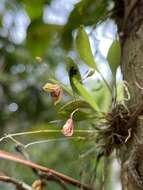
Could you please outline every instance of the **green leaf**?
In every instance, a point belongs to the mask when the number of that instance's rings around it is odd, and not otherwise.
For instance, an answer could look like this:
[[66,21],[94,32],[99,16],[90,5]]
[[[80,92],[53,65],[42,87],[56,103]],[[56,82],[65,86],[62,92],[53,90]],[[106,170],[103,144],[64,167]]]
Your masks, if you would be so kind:
[[92,97],[86,90],[82,84],[82,81],[80,73],[78,67],[71,58],[68,57],[67,60],[67,68],[69,76],[71,86],[73,90],[74,91],[78,94],[82,96],[91,106],[94,110],[98,111],[99,110],[98,106]]
[[74,110],[79,109],[75,112],[74,116],[74,120],[79,121],[87,120],[88,119],[92,119],[96,117],[95,112],[92,108],[86,101],[78,99],[79,100],[74,100],[69,102],[62,107],[60,109],[58,113],[59,113],[59,114],[62,118],[66,118],[69,117],[69,116]]
[[71,79],[73,80],[73,83],[76,89],[79,93],[91,106],[94,110],[99,111],[99,108],[92,96],[91,96],[89,92],[88,94],[88,92],[80,82],[75,78]]
[[39,0],[38,3],[38,7],[37,4],[37,0],[32,0],[28,1],[26,0],[22,0],[22,1],[24,4],[26,11],[28,14],[28,15],[32,21],[33,20],[38,18],[42,18],[44,5],[45,5],[45,1],[44,3],[45,0]]
[[76,48],[79,55],[81,59],[82,60],[89,66],[95,69],[96,68],[96,64],[94,60],[94,56],[93,56],[89,40],[88,36],[83,26],[81,26],[78,31],[75,42],[76,44]]
[[68,21],[64,28],[62,35],[62,43],[65,49],[68,50],[71,48],[72,44],[72,31],[79,27],[80,25],[89,26],[95,26],[98,22],[102,22],[103,21],[108,17],[109,17],[109,12],[108,7],[111,0],[81,0],[83,1],[79,1],[76,5],[75,3],[74,8],[71,12],[68,18]]
[[74,100],[69,102],[63,106],[61,108],[59,111],[73,112],[74,110],[78,108],[82,108],[91,109],[91,107],[86,101],[78,99],[79,100]]
[[120,63],[121,55],[121,51],[120,42],[118,40],[114,40],[111,45],[108,52],[107,59],[111,70],[114,77],[116,76],[116,72],[118,67]]
[[79,69],[78,68],[77,64],[75,64],[73,60],[69,57],[67,59],[67,67],[70,83],[73,90],[74,91],[77,93],[78,93],[77,89],[74,84],[73,82],[73,78],[78,79],[76,80],[80,82],[78,83],[82,83],[82,81]]
[[[94,115],[96,114],[86,109],[80,109],[77,111],[76,112],[73,117],[74,121],[84,121],[90,119],[90,120],[95,118],[98,116]],[[61,111],[63,112],[59,112],[59,114],[60,118],[65,119],[63,118],[68,118],[71,113],[72,112]]]

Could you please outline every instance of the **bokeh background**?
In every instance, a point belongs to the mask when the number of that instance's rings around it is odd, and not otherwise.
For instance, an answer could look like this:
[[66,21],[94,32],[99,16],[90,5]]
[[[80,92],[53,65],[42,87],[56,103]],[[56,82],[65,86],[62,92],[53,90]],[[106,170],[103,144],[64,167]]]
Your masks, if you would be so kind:
[[[5,134],[27,131],[33,131],[43,129],[61,129],[67,118],[58,114],[59,107],[72,98],[65,93],[60,105],[54,106],[50,96],[42,90],[42,86],[50,79],[56,80],[64,84],[69,86],[68,73],[67,75],[65,58],[68,54],[80,64],[80,70],[83,76],[87,72],[88,68],[78,60],[74,47],[73,39],[76,33],[77,28],[81,25],[85,25],[87,33],[89,34],[93,52],[95,56],[98,65],[105,78],[109,81],[111,80],[111,74],[107,64],[106,58],[108,50],[117,33],[117,28],[113,20],[106,19],[107,11],[111,10],[114,6],[113,1],[71,0],[0,0],[0,134],[1,138]],[[39,144],[28,148],[27,151],[33,161],[52,168],[78,179],[86,183],[94,185],[96,184],[100,187],[99,181],[95,179],[96,154],[93,148],[95,145],[94,141],[80,141],[76,140],[70,141],[66,140],[62,141],[53,140],[53,142]],[[97,72],[85,82],[86,87],[92,91],[102,110],[107,111],[110,103],[110,99],[108,91],[100,81],[101,79]],[[0,170],[8,175],[13,176],[30,184],[37,178],[30,169],[20,165],[6,161],[0,160]],[[111,167],[107,189],[120,189],[118,169],[118,162],[114,160]],[[36,134],[38,135],[24,136],[17,139],[21,142],[25,144],[33,141],[45,139],[54,139],[61,136],[61,134]],[[15,145],[10,139],[0,143],[0,148],[13,152],[15,152]],[[76,128],[88,129],[90,125],[90,118],[84,121],[84,118],[80,118],[80,122],[76,123]],[[6,190],[14,188],[9,185],[0,182],[0,189]],[[53,183],[49,183],[46,189],[60,189],[59,186]],[[117,77],[119,83],[121,80],[121,72],[118,68]],[[98,172],[99,178],[102,170],[102,165]],[[99,22],[102,17],[106,20],[101,23]],[[71,187],[69,189],[76,189]]]

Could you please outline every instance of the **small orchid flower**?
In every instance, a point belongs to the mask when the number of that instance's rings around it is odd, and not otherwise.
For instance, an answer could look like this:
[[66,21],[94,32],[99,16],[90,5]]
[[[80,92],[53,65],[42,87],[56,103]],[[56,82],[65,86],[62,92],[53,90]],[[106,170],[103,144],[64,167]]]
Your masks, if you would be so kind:
[[60,102],[61,99],[63,95],[63,91],[62,88],[57,84],[47,83],[43,86],[43,90],[50,93],[51,96],[53,100],[55,105]]
[[62,129],[62,132],[64,135],[69,137],[73,135],[74,127],[73,119],[71,118],[69,118],[66,122]]
[[70,117],[66,122],[62,129],[62,133],[66,136],[69,137],[73,135],[74,129],[73,115],[77,110],[78,112],[78,109],[74,110],[70,115]]

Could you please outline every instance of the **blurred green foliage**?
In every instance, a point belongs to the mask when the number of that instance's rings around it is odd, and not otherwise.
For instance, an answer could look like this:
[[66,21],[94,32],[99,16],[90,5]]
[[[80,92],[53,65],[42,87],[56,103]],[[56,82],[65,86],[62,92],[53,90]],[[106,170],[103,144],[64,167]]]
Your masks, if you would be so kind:
[[[82,25],[90,27],[94,30],[96,24],[107,18],[112,12],[110,6],[111,0],[82,0],[73,5],[68,17],[66,24],[50,23],[44,21],[44,11],[47,6],[52,8],[53,0],[1,0],[0,5],[0,96],[0,135],[2,136],[6,133],[14,133],[24,131],[33,131],[41,129],[61,129],[71,112],[77,108],[80,108],[74,115],[76,129],[93,129],[96,124],[97,115],[93,109],[99,108],[104,112],[109,111],[110,107],[111,99],[110,93],[103,81],[96,81],[92,82],[94,89],[91,95],[81,83],[81,77],[71,75],[71,66],[67,73],[63,71],[63,77],[59,77],[61,70],[56,71],[60,66],[65,69],[67,64],[65,59],[71,52],[75,51],[73,40],[77,29]],[[27,150],[32,160],[43,165],[50,167],[80,180],[93,186],[97,183],[100,187],[99,179],[95,179],[96,156],[95,142],[87,140],[83,141],[77,140],[70,141],[66,140],[62,142],[58,141],[32,146]],[[5,161],[0,161],[0,169],[9,175],[14,176],[31,184],[36,177],[31,170],[13,163],[8,163]],[[58,105],[54,106],[49,95],[42,91],[42,86],[48,81],[60,84],[64,90],[64,96],[62,102]],[[16,139],[25,144],[32,141],[46,139],[58,138],[62,137],[61,133],[57,134],[41,134],[29,136],[23,136]],[[0,148],[11,151],[15,151],[13,143],[10,140],[0,143]],[[80,56],[83,61],[90,59],[94,59],[92,53],[84,57],[83,53],[87,51],[81,49]],[[70,81],[72,86],[78,93],[72,91],[71,87],[67,87],[68,79],[63,82],[64,76],[70,74]],[[73,57],[73,65],[82,64],[77,55]],[[100,181],[103,168],[102,160],[98,170]],[[48,189],[60,189],[58,185],[49,184]],[[0,183],[0,188],[5,190],[13,188]],[[78,52],[85,42],[80,44],[81,40],[77,38]],[[85,44],[89,49],[90,44]],[[78,34],[79,38],[82,36]],[[80,78],[80,81],[76,80]]]

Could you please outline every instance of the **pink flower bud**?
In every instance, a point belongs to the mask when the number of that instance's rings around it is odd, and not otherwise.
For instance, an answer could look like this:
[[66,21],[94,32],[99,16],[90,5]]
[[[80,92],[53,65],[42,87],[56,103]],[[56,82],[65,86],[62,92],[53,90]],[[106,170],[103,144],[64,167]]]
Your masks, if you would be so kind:
[[62,132],[64,135],[69,137],[73,135],[74,126],[73,119],[71,118],[69,118],[66,122],[62,129]]

